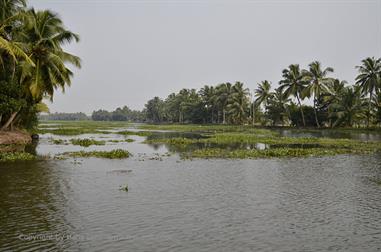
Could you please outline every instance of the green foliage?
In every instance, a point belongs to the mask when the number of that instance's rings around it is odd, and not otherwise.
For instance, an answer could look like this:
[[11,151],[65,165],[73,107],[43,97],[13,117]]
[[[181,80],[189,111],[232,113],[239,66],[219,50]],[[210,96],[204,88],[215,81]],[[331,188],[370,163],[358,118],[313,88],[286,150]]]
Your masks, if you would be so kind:
[[131,135],[144,136],[148,136],[152,135],[152,132],[146,131],[121,131],[117,132],[117,134],[126,135]]
[[116,150],[108,151],[93,151],[87,152],[83,151],[75,152],[68,152],[63,154],[64,156],[77,157],[85,157],[83,158],[92,157],[102,158],[113,159],[122,159],[127,158],[131,155],[128,151],[121,149],[114,149]]
[[120,186],[119,190],[127,192],[129,191],[129,189],[128,185],[124,185],[126,186]]
[[11,1],[2,1],[0,4],[0,52],[1,56],[0,79],[0,130],[11,129],[15,127],[28,128],[32,128],[36,126],[37,118],[36,114],[42,109],[46,112],[48,107],[40,102],[46,97],[53,99],[54,91],[59,88],[63,89],[71,84],[71,78],[73,74],[66,66],[69,63],[80,68],[80,59],[76,56],[69,54],[63,50],[62,45],[73,40],[78,41],[79,36],[65,29],[64,24],[56,14],[48,10],[36,11],[32,8],[26,7],[26,1],[18,0]]
[[60,145],[66,144],[66,141],[62,139],[51,139],[51,141],[53,144]]
[[92,114],[91,118],[95,121],[125,121],[138,122],[142,122],[145,120],[144,113],[140,111],[134,110],[129,109],[126,105],[122,108],[118,108],[115,110],[111,112],[105,111],[107,110],[102,110],[94,111]]
[[36,158],[37,157],[29,153],[23,152],[0,152],[0,162],[7,162],[22,161],[26,161],[35,160]]
[[61,120],[70,121],[85,120],[89,120],[89,117],[85,114],[81,112],[77,113],[56,113],[58,112],[50,114],[44,115],[40,115],[39,118],[41,120]]
[[[255,133],[242,131],[240,132],[219,132],[212,134],[209,133],[202,138],[186,138],[182,137],[166,138],[154,138],[148,139],[144,142],[151,144],[167,144],[170,149],[172,145],[178,151],[179,151],[183,157],[201,157],[206,158],[210,157],[219,158],[249,158],[272,157],[290,157],[311,156],[330,155],[350,153],[361,154],[381,151],[381,143],[377,142],[364,142],[355,140],[343,139],[319,138],[309,138],[281,137],[272,131],[268,132],[266,130],[263,132],[259,131]],[[313,114],[310,121],[314,122]]]
[[82,146],[84,147],[88,147],[92,145],[105,145],[105,141],[100,141],[92,139],[84,138],[86,139],[70,139],[71,144],[76,145]]

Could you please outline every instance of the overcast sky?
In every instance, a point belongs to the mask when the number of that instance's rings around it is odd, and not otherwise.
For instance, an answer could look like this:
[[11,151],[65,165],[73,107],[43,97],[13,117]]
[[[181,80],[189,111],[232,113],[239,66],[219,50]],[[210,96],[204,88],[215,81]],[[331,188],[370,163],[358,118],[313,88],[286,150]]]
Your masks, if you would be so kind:
[[68,28],[81,36],[80,43],[67,46],[67,50],[80,56],[83,62],[82,69],[76,70],[72,85],[63,96],[59,91],[54,98],[54,103],[49,105],[51,112],[83,112],[90,113],[94,110],[102,108],[110,110],[126,105],[134,109],[142,109],[146,101],[155,95],[164,98],[171,92],[176,92],[182,88],[199,88],[206,84],[241,81],[252,91],[261,80],[270,80],[276,88],[281,76],[281,70],[293,63],[299,63],[303,68],[312,61],[319,60],[325,66],[332,66],[335,70],[335,76],[353,83],[356,73],[354,66],[359,64],[362,59],[369,56],[381,57],[381,0],[341,1],[337,0],[325,1],[292,0],[276,1],[212,0],[208,1],[194,0],[112,0],[94,1],[76,0],[33,0],[28,3],[37,9],[50,9],[59,13]]

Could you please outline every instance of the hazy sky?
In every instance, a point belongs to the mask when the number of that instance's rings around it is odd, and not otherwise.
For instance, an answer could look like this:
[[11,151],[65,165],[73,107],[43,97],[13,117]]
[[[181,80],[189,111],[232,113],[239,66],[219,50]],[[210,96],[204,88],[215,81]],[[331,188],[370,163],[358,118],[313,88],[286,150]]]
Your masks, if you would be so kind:
[[58,91],[50,108],[52,112],[75,112],[79,111],[90,113],[96,109],[104,108],[110,110],[126,105],[134,109],[142,109],[146,101],[153,96],[165,97],[172,92],[176,92],[182,88],[199,88],[206,84],[241,81],[252,91],[261,80],[268,79],[277,87],[283,69],[292,63],[298,63],[303,67],[314,60],[320,60],[324,66],[332,66],[335,70],[335,76],[353,83],[356,72],[354,66],[359,64],[360,60],[368,56],[381,57],[381,0],[341,1],[337,0],[317,1],[286,0],[282,1],[226,0],[203,1],[199,0],[105,0],[101,1],[69,0],[34,0],[28,2],[37,9],[50,9],[59,13],[68,28],[81,36],[81,42],[67,47],[68,51],[81,56],[83,63],[82,69],[76,70],[72,85],[63,95]]

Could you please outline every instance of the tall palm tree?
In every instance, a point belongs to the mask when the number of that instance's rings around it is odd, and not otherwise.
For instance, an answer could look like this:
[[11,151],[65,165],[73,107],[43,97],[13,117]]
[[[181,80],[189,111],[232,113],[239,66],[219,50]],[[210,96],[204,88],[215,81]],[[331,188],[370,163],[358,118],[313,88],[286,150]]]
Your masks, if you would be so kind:
[[331,117],[337,118],[336,119],[333,126],[337,126],[342,125],[349,126],[351,127],[355,121],[360,119],[364,117],[364,112],[366,109],[365,105],[364,100],[361,93],[360,87],[355,86],[353,87],[345,87],[341,94],[338,98],[332,105]]
[[302,97],[302,93],[306,85],[306,83],[302,74],[301,73],[300,68],[298,64],[292,64],[286,69],[282,70],[282,75],[283,79],[279,82],[280,86],[280,90],[288,97],[292,95],[292,96],[296,97],[300,110],[302,118],[303,124],[304,127],[306,125],[305,120],[301,102]]
[[216,88],[217,100],[221,107],[222,115],[222,119],[224,125],[226,122],[226,111],[229,99],[231,98],[232,92],[232,84],[228,82],[218,85]]
[[326,103],[328,113],[329,125],[331,128],[333,125],[332,120],[333,110],[336,103],[338,103],[338,102],[342,95],[347,84],[346,80],[341,81],[338,79],[334,79],[334,80],[328,83],[327,88],[325,92],[321,94],[322,100],[325,105]]
[[49,11],[36,11],[32,9],[28,12],[29,28],[26,32],[26,42],[28,42],[31,53],[31,59],[35,62],[35,66],[28,64],[22,65],[23,69],[23,73],[20,80],[27,83],[32,97],[36,100],[41,100],[43,96],[48,96],[52,101],[54,92],[57,88],[61,88],[64,92],[66,86],[70,86],[73,73],[66,65],[68,63],[81,68],[80,58],[63,50],[62,45],[73,40],[79,42],[79,35],[66,30],[61,20],[56,14]]
[[313,104],[316,126],[320,128],[320,126],[317,114],[317,102],[320,98],[321,94],[327,91],[327,85],[334,80],[327,77],[328,74],[334,72],[333,68],[328,67],[323,70],[320,62],[316,61],[309,64],[309,70],[302,70],[302,74],[307,82],[307,86],[305,90],[305,96],[309,97],[313,96]]
[[249,90],[248,88],[244,88],[243,83],[239,82],[237,82],[233,85],[232,89],[232,93],[227,107],[228,111],[231,116],[233,123],[237,123],[242,124],[245,120],[246,115],[249,108],[250,102],[248,95],[249,97]]
[[360,85],[362,93],[369,95],[368,101],[367,122],[367,128],[370,124],[371,110],[373,94],[380,91],[381,85],[381,58],[377,59],[373,57],[369,57],[361,61],[362,65],[356,67],[359,73],[356,79],[356,84]]
[[259,107],[262,104],[264,104],[265,108],[268,103],[269,99],[271,99],[271,98],[273,94],[270,89],[271,89],[271,82],[265,80],[260,83],[259,83],[257,88],[254,91],[254,96],[256,97],[255,102]]
[[[44,97],[49,97],[52,101],[54,92],[59,87],[64,91],[66,86],[70,86],[73,73],[66,65],[68,63],[75,65],[77,67],[81,67],[79,57],[63,51],[62,45],[73,40],[79,41],[78,35],[66,30],[60,18],[55,14],[49,11],[35,11],[31,8],[25,15],[23,22],[25,22],[22,33],[17,35],[16,40],[21,42],[30,56],[31,61],[25,60],[17,64],[19,69],[18,82],[23,84],[29,92],[25,96],[30,96],[35,104],[40,103]],[[3,125],[2,129],[6,129],[15,119],[21,108],[20,107],[12,112],[7,122]]]
[[214,113],[216,106],[216,102],[217,98],[216,93],[216,89],[212,86],[205,85],[203,88],[201,88],[199,93],[205,105],[207,111],[211,113],[211,123],[215,122],[214,121]]
[[[273,98],[269,101],[272,102],[277,106],[279,107],[281,111],[283,111],[281,116],[282,118],[286,117],[284,115],[284,113],[289,120],[291,117],[289,109],[289,104],[291,101],[288,96],[285,95],[280,89],[281,88],[277,88],[272,94],[271,97]],[[285,120],[283,118],[282,121],[282,125],[283,125]]]
[[[12,58],[14,67],[14,69],[18,58],[25,60],[30,64],[34,64],[25,51],[25,46],[22,42],[17,40],[18,34],[22,32],[23,24],[24,13],[21,9],[26,6],[26,0],[2,0],[0,3],[0,54],[4,53]],[[0,64],[5,64],[4,60],[2,55],[0,59]]]

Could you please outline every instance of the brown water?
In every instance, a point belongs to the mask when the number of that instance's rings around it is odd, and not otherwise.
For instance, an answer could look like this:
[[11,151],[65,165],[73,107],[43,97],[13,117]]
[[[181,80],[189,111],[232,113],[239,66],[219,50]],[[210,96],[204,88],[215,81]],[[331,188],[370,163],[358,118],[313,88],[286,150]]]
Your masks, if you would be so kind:
[[[381,178],[381,155],[341,155],[333,157],[247,160],[180,160],[176,154],[159,161],[148,159],[158,153],[167,153],[166,145],[153,147],[142,143],[143,137],[133,137],[137,141],[133,143],[115,143],[93,147],[89,149],[109,149],[125,147],[135,155],[127,160],[111,160],[94,158],[0,164],[0,251],[66,250],[73,251],[316,251],[381,251],[381,186],[374,182],[373,178]],[[48,135],[42,137],[36,151],[41,154],[84,149],[78,146],[62,146],[49,144]],[[114,138],[121,137],[108,134],[92,136]],[[118,190],[127,184],[129,192]]]

